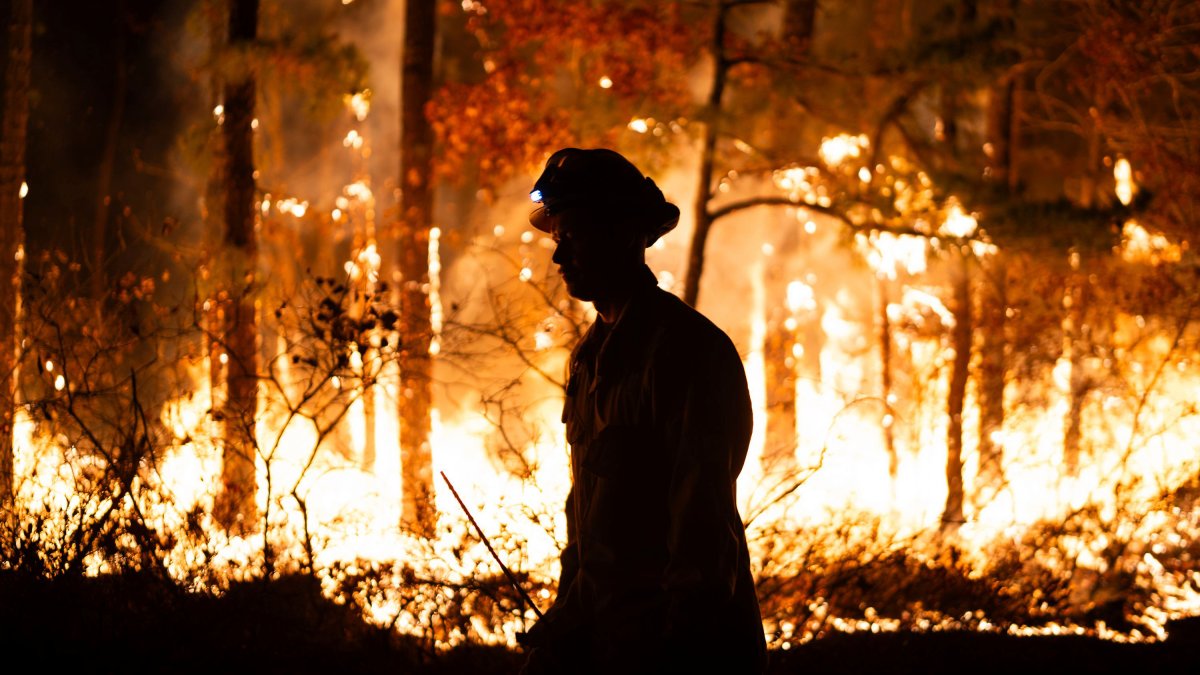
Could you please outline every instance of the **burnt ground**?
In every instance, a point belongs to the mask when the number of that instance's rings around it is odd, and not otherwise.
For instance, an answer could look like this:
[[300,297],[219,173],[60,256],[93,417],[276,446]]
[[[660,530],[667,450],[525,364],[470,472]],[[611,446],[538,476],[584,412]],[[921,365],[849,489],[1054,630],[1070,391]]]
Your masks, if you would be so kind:
[[[132,576],[82,579],[35,580],[0,571],[0,644],[7,663],[34,663],[55,672],[121,673],[375,673],[431,675],[515,673],[522,656],[504,649],[460,649],[432,660],[420,645],[364,624],[352,609],[324,600],[311,582],[301,579],[241,585],[219,598],[182,592],[171,586]],[[1200,643],[1200,618],[1174,622],[1169,640],[1160,644],[1119,644],[1082,637],[1021,637],[963,632],[836,635],[792,650],[772,653],[771,675],[810,673],[1090,673],[1193,672]]]

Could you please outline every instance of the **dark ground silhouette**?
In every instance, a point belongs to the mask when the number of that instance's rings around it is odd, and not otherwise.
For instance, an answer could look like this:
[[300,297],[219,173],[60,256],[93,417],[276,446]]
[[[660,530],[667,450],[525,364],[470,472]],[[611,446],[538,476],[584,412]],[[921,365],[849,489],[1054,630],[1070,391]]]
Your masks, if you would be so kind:
[[[516,673],[523,656],[501,648],[461,648],[431,659],[414,641],[391,636],[362,622],[356,610],[324,599],[313,581],[301,577],[239,585],[220,598],[186,593],[169,584],[132,575],[82,579],[35,580],[0,571],[0,642],[10,664],[23,662],[56,672],[122,673],[375,673],[431,675],[498,675]],[[962,632],[835,635],[786,652],[770,653],[770,674],[833,673],[1094,673],[1191,672],[1200,642],[1200,617],[1172,623],[1170,640],[1160,644],[1120,644],[1081,637],[1024,637]]]

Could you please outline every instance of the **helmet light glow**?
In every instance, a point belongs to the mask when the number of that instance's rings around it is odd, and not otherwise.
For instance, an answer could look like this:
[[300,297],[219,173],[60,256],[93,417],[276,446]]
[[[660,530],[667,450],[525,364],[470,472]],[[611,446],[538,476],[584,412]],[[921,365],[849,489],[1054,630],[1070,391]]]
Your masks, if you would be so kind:
[[543,202],[543,195],[540,190],[534,189],[536,190],[531,191],[529,196],[532,202]]

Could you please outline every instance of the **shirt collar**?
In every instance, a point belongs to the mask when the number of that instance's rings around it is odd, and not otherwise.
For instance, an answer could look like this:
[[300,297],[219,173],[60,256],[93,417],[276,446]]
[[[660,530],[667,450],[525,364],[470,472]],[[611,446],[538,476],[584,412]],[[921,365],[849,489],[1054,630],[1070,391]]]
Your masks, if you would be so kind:
[[642,265],[633,293],[614,322],[603,328],[598,328],[595,324],[589,332],[595,331],[602,335],[596,359],[598,373],[610,372],[606,365],[614,360],[619,359],[645,340],[639,335],[645,332],[645,326],[653,323],[653,312],[651,308],[655,294],[658,290],[657,279],[648,266]]

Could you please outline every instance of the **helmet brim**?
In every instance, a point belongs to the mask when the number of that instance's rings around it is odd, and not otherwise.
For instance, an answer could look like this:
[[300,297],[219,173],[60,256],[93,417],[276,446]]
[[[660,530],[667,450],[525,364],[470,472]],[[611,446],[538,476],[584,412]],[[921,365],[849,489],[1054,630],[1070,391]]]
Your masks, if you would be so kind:
[[552,234],[551,224],[549,220],[550,217],[546,205],[540,205],[530,213],[529,220],[530,224],[536,229],[543,232]]

